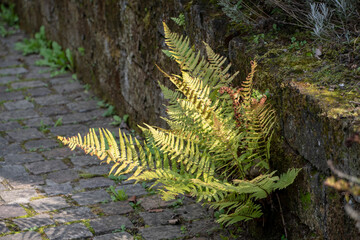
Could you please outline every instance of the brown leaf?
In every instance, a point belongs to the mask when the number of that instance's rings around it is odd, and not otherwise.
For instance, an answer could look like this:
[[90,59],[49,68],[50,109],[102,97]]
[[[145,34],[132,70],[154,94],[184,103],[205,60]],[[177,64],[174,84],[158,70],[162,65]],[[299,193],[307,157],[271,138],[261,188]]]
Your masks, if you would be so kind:
[[175,225],[180,223],[180,220],[178,219],[170,219],[172,220],[168,220],[168,223],[172,225]]
[[163,212],[165,210],[161,209],[151,209],[147,211],[151,213]]
[[133,197],[129,197],[128,200],[129,202],[133,202],[136,203],[136,196],[131,196]]

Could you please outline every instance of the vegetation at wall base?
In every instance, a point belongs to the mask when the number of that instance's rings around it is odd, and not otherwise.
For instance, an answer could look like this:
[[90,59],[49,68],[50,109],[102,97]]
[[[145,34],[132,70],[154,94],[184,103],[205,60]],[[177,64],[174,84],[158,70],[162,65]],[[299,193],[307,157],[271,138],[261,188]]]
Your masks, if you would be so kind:
[[165,42],[169,48],[170,58],[179,63],[181,75],[167,73],[159,67],[160,71],[177,87],[174,91],[160,84],[163,93],[169,104],[167,109],[168,117],[163,119],[170,125],[170,130],[147,125],[141,127],[146,139],[143,144],[133,136],[124,134],[119,129],[119,147],[116,138],[108,129],[99,129],[97,134],[93,128],[84,138],[79,135],[68,138],[58,136],[59,140],[73,150],[78,146],[88,154],[97,156],[100,160],[113,165],[110,173],[116,175],[131,174],[129,180],[144,181],[154,181],[153,187],[161,182],[159,190],[164,200],[170,200],[181,194],[190,194],[199,200],[222,212],[216,221],[228,225],[257,218],[262,215],[260,200],[270,197],[272,192],[282,189],[293,183],[300,169],[290,169],[276,177],[276,171],[271,171],[269,166],[270,154],[270,142],[276,120],[275,114],[265,95],[253,99],[253,79],[257,63],[254,60],[251,64],[251,71],[239,89],[232,88],[230,84],[237,74],[228,74],[231,65],[224,66],[227,59],[215,53],[206,42],[207,61],[199,52],[195,52],[190,45],[189,39],[172,32],[164,22]]

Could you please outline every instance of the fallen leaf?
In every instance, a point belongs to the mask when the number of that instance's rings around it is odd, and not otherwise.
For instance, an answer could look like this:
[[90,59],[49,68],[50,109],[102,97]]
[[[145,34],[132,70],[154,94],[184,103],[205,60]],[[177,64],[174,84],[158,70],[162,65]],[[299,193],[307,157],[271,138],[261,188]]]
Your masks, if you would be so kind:
[[147,211],[151,213],[163,212],[165,210],[161,209],[151,209]]
[[170,219],[172,220],[168,220],[168,223],[172,225],[175,225],[180,223],[180,220],[178,219]]
[[128,200],[129,202],[133,202],[136,203],[136,196],[131,196],[133,197],[129,197]]

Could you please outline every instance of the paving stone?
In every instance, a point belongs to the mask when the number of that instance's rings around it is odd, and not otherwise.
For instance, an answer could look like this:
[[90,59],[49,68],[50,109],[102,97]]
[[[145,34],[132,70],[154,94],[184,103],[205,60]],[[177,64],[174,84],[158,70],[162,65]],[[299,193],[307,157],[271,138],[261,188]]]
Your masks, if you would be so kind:
[[52,150],[42,152],[43,156],[48,159],[61,159],[68,158],[70,156],[74,156],[72,155],[76,154],[76,149],[75,151],[71,151],[68,147],[61,147],[63,148],[59,148],[51,149]]
[[89,132],[89,128],[83,125],[76,124],[74,125],[69,125],[54,127],[50,129],[51,133],[52,133],[55,135],[69,137],[76,135],[79,133],[83,136],[85,134]]
[[56,140],[48,139],[42,139],[38,140],[31,140],[25,143],[24,145],[27,150],[31,150],[46,149],[51,149],[59,146],[59,144]]
[[78,186],[76,188],[77,190],[84,189],[98,188],[103,187],[107,187],[111,185],[114,185],[114,181],[110,179],[103,177],[93,177],[95,178],[84,179],[80,179]]
[[126,232],[118,232],[116,233],[111,233],[99,236],[94,237],[93,240],[132,240],[135,238],[128,233]]
[[91,101],[72,102],[66,105],[71,111],[79,112],[81,113],[88,112],[93,110],[98,109],[97,102],[93,100],[89,100]]
[[68,181],[67,183],[57,184],[56,184],[45,186],[42,188],[48,196],[60,195],[64,195],[72,193],[73,189],[70,183]]
[[51,69],[47,67],[34,67],[30,69],[29,74],[28,72],[25,76],[26,79],[37,79],[50,78],[51,76]]
[[65,114],[69,113],[69,110],[65,107],[61,105],[54,105],[52,106],[44,106],[39,109],[40,112],[45,116],[52,116]]
[[6,102],[3,104],[7,110],[14,110],[23,109],[34,108],[34,104],[29,102],[26,100],[19,100],[21,101],[11,102]]
[[18,128],[22,128],[22,127],[18,122],[12,121],[13,122],[0,123],[0,131],[5,131],[14,130]]
[[45,160],[44,159],[40,154],[36,153],[22,153],[20,154],[11,154],[7,155],[4,157],[5,163],[19,164],[24,163],[29,163],[39,161]]
[[83,91],[79,92],[78,92],[67,95],[68,98],[75,102],[84,101],[90,100],[93,95],[87,92]]
[[182,235],[181,227],[179,226],[158,226],[154,227],[151,227],[147,228],[139,229],[140,233],[143,237],[146,240],[151,240],[170,239],[184,237],[183,233]]
[[172,205],[174,201],[166,201],[162,200],[160,196],[158,195],[153,195],[148,197],[142,198],[141,199],[141,205],[145,210],[156,209],[167,207],[171,206]]
[[25,166],[31,173],[35,174],[39,174],[51,172],[58,170],[60,170],[67,169],[68,167],[65,163],[60,160],[54,160],[50,161],[44,161],[27,164]]
[[108,201],[111,200],[110,196],[105,190],[101,189],[102,190],[99,190],[83,192],[75,194],[72,196],[73,200],[74,200],[81,205],[86,205],[93,204],[104,201]]
[[26,211],[18,204],[3,204],[5,205],[0,205],[0,219],[3,219],[17,217],[27,215]]
[[7,84],[11,82],[13,82],[19,79],[18,78],[17,76],[3,76],[5,77],[0,77],[0,84]]
[[53,126],[54,125],[54,121],[51,118],[47,117],[41,117],[39,118],[35,118],[24,121],[22,122],[24,122],[26,126],[31,127],[49,126]]
[[199,204],[193,204],[189,205],[185,205],[175,210],[175,213],[180,214],[181,214],[182,217],[187,220],[191,220],[200,219],[208,216],[208,214],[206,210]]
[[72,76],[65,76],[61,77],[58,77],[50,79],[50,83],[53,85],[57,85],[61,84],[72,83],[70,82],[75,81],[70,77]]
[[45,234],[47,235],[50,240],[54,240],[77,239],[84,239],[93,236],[91,232],[88,230],[86,226],[80,223],[76,223],[69,225],[65,225],[53,228],[48,228],[44,230]]
[[50,96],[46,96],[38,97],[34,98],[35,102],[41,105],[46,106],[53,105],[64,104],[69,103],[69,101],[67,97],[60,95],[48,95]]
[[0,183],[0,191],[3,191],[8,189],[4,186],[4,185]]
[[93,156],[84,155],[82,156],[74,156],[70,158],[72,163],[76,166],[83,166],[98,165],[100,164],[100,160],[97,157]]
[[69,83],[55,86],[52,88],[56,89],[54,90],[60,94],[66,94],[82,90],[84,90],[84,86],[77,82],[72,82],[74,83]]
[[65,115],[63,117],[62,122],[64,125],[67,124],[73,124],[87,122],[93,120],[93,119],[98,117],[101,116],[102,112],[103,111],[95,110],[93,111],[92,111],[84,113],[77,113]]
[[27,239],[36,240],[40,240],[42,239],[41,235],[37,232],[33,231],[26,231],[28,232],[19,233],[11,235],[7,235],[3,237],[0,237],[0,240],[29,240]]
[[76,207],[78,208],[73,208],[62,210],[57,213],[53,214],[53,219],[58,222],[63,223],[67,222],[83,220],[88,219],[92,219],[97,217],[89,208],[85,207]]
[[148,194],[148,192],[139,184],[132,184],[130,185],[122,185],[116,188],[117,191],[120,190],[124,189],[126,193],[129,197],[134,196],[140,196]]
[[27,175],[23,175],[15,178],[10,179],[7,179],[8,183],[15,189],[34,188],[39,188],[39,185],[43,185],[44,183],[44,181],[42,177],[40,176]]
[[60,197],[48,197],[50,198],[46,198],[35,200],[30,202],[30,204],[34,209],[35,211],[40,213],[43,212],[51,211],[60,209],[68,207],[70,207],[71,206],[67,203],[66,202],[64,198]]
[[109,232],[118,229],[120,229],[123,224],[127,228],[133,228],[134,226],[128,218],[123,216],[107,216],[109,217],[105,217],[94,219],[89,222],[91,226],[94,230],[96,234]]
[[14,178],[19,178],[17,177],[28,175],[28,174],[25,169],[22,165],[16,165],[13,164],[9,165],[5,165],[1,166],[0,171],[0,177],[11,179]]
[[13,89],[26,88],[44,87],[48,86],[47,85],[47,84],[41,81],[23,81],[21,82],[12,83],[11,85]]
[[10,68],[0,69],[0,75],[15,75],[22,74],[28,72],[28,70],[22,67],[17,67],[19,68]]
[[23,150],[20,144],[21,143],[13,143],[11,144],[6,145],[1,148],[0,149],[0,157],[2,157],[9,154],[19,153],[24,152],[24,148]]
[[31,97],[35,97],[44,96],[48,95],[52,93],[52,91],[46,87],[39,87],[35,88],[30,88],[26,90],[26,95],[30,95]]
[[25,230],[31,228],[44,226],[54,224],[54,222],[50,217],[48,214],[40,214],[33,217],[28,218],[24,218],[14,219],[13,221],[21,230]]
[[47,179],[51,180],[57,183],[61,183],[70,182],[74,180],[79,178],[79,177],[78,173],[74,170],[70,169],[71,170],[62,170],[50,173],[47,175]]
[[99,205],[99,207],[105,215],[121,215],[129,213],[134,211],[132,207],[129,205],[128,201],[121,201],[117,202],[113,202],[102,204]]
[[2,120],[6,121],[14,119],[24,119],[35,118],[39,117],[38,113],[36,112],[32,109],[28,109],[24,110],[18,110],[2,112],[0,115],[0,120]]
[[215,222],[211,220],[207,219],[203,220],[193,221],[192,222],[187,228],[187,232],[191,235],[195,235],[200,234],[205,235],[205,234],[209,235],[215,231],[221,228],[221,226]]
[[6,223],[0,222],[0,234],[5,233],[9,231],[5,224]]
[[0,95],[0,101],[9,101],[20,100],[25,98],[21,91],[16,91],[12,92],[2,92]]
[[87,167],[89,168],[82,167],[74,168],[77,170],[83,173],[85,173],[97,175],[108,175],[109,172],[111,168],[111,165],[105,164],[103,164],[99,166]]
[[19,129],[15,131],[13,131],[7,132],[7,136],[8,135],[13,139],[18,142],[24,141],[27,140],[41,138],[45,136],[41,133],[41,132],[34,128],[30,128],[26,129]]
[[5,138],[1,137],[0,138],[0,146],[6,147],[4,146],[8,144],[8,142]]
[[145,225],[153,226],[168,225],[169,223],[168,221],[175,218],[174,217],[175,215],[173,211],[169,209],[164,209],[164,211],[160,212],[140,212],[139,214],[143,219],[145,223]]
[[12,67],[24,64],[16,59],[11,59],[7,58],[6,61],[4,61],[0,62],[0,68]]
[[38,196],[37,192],[33,189],[20,189],[16,190],[4,191],[0,192],[0,196],[5,202],[10,203],[27,203],[29,202],[31,198],[36,197]]

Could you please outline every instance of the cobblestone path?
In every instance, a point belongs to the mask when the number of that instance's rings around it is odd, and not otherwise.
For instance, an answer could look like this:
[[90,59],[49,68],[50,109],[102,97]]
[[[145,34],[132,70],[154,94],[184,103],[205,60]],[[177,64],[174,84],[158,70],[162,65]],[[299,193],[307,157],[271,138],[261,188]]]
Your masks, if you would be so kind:
[[[49,73],[42,72],[47,68],[35,66],[35,61],[41,58],[36,55],[24,56],[13,50],[14,43],[25,37],[21,32],[6,38],[0,38],[0,187],[0,240],[11,239],[123,239],[221,239],[220,235],[226,235],[212,219],[212,213],[187,196],[171,202],[162,201],[158,195],[154,195],[144,185],[112,180],[107,176],[110,166],[100,164],[95,157],[86,156],[81,152],[72,152],[58,143],[56,135],[71,136],[79,133],[86,133],[90,127],[106,127],[114,129],[110,124],[113,119],[103,117],[104,109],[97,108],[97,101],[92,93],[88,92],[81,83],[72,81],[70,74],[51,78]],[[136,196],[136,203],[127,200],[114,202],[111,197],[110,186],[118,190],[123,188],[129,197]]]

